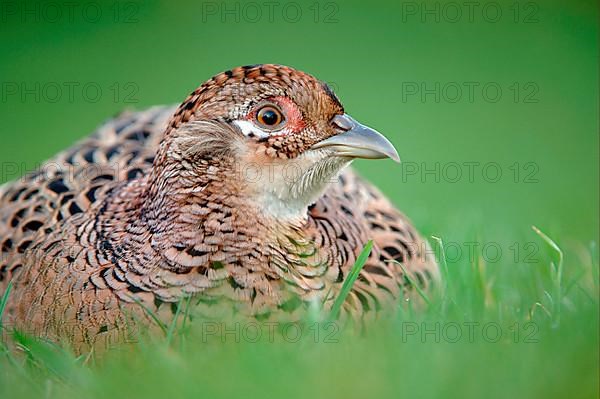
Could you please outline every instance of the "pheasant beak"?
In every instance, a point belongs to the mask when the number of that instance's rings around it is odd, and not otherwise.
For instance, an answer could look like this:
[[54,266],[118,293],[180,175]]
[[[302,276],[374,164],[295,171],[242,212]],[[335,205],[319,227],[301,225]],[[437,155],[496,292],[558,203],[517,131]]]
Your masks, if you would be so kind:
[[332,122],[340,129],[344,130],[344,132],[328,138],[313,145],[310,149],[321,149],[326,148],[333,151],[336,156],[353,158],[374,159],[381,159],[390,158],[397,162],[401,162],[399,156],[396,150],[390,141],[380,133],[373,129],[361,124],[346,114],[335,116]]

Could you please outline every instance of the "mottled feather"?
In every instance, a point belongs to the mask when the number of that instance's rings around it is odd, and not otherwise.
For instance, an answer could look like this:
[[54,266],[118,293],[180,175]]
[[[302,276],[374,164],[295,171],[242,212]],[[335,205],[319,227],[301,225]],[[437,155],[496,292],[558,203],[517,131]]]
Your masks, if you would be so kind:
[[[298,320],[315,301],[330,307],[364,244],[373,238],[373,249],[343,308],[343,316],[361,318],[392,306],[413,291],[400,266],[391,260],[401,263],[424,288],[436,280],[439,272],[427,245],[409,221],[381,193],[347,168],[331,183],[301,221],[284,221],[257,212],[257,205],[248,198],[236,163],[227,161],[238,146],[244,146],[243,138],[227,127],[228,120],[243,111],[223,108],[223,104],[216,101],[228,79],[256,80],[261,90],[280,96],[284,91],[268,86],[275,73],[287,88],[297,86],[304,97],[304,86],[316,85],[311,77],[284,67],[261,66],[236,69],[217,76],[192,94],[180,107],[156,107],[140,112],[126,112],[105,123],[94,134],[44,164],[38,171],[0,187],[0,296],[10,280],[14,283],[4,321],[30,333],[55,339],[67,338],[80,350],[94,346],[107,346],[126,340],[132,326],[154,325],[146,309],[166,320],[173,316],[169,305],[188,295],[194,296],[198,314],[226,319],[234,314],[269,319]],[[315,139],[306,133],[304,142],[285,137],[255,144],[266,155],[274,147],[276,160],[293,158]],[[334,112],[342,112],[338,100],[327,100],[330,90],[322,90],[324,98],[310,101],[327,103]],[[232,101],[238,101],[235,92],[227,92]]]

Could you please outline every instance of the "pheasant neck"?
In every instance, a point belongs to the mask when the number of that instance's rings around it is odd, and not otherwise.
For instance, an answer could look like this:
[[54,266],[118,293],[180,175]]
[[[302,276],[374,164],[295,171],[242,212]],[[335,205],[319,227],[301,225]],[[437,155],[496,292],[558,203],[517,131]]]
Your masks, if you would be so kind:
[[232,163],[201,161],[190,169],[174,164],[155,169],[155,173],[132,181],[116,189],[102,208],[99,215],[97,229],[104,242],[101,249],[108,251],[107,258],[112,257],[133,259],[127,267],[144,264],[149,257],[155,259],[161,267],[178,272],[195,267],[202,267],[215,262],[234,263],[244,256],[260,257],[274,248],[280,248],[280,237],[289,237],[298,242],[305,242],[301,228],[306,219],[281,220],[264,213],[252,198],[248,197],[248,182],[240,178],[238,172]]

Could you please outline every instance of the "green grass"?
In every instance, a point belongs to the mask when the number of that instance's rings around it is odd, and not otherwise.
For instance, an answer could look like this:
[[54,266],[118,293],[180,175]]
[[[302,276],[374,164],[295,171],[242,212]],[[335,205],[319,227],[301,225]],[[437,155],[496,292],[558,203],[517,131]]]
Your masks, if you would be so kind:
[[[397,316],[371,323],[365,330],[349,326],[337,330],[323,323],[316,330],[307,323],[300,338],[281,332],[254,340],[254,334],[224,334],[220,323],[216,333],[209,333],[204,320],[188,320],[188,300],[181,300],[177,313],[190,325],[170,324],[165,335],[143,339],[137,344],[115,349],[100,357],[76,357],[56,345],[19,334],[15,338],[17,348],[5,349],[0,362],[0,397],[93,398],[114,397],[233,397],[244,396],[329,397],[396,396],[421,397],[598,397],[598,283],[590,277],[598,273],[598,256],[588,256],[586,261],[563,264],[560,246],[553,239],[536,229],[540,244],[548,248],[531,264],[515,264],[508,270],[494,270],[479,259],[472,263],[448,262],[443,288],[434,292],[424,309],[417,310],[399,302]],[[359,259],[354,269],[359,271],[363,262]],[[232,329],[236,321],[230,321],[226,328]],[[367,256],[370,249],[367,245],[362,254]]]

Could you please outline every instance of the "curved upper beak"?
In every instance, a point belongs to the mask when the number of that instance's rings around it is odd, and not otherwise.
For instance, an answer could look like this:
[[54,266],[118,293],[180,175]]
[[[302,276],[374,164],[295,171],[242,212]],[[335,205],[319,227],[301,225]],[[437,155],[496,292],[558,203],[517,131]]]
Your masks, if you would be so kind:
[[390,141],[380,133],[373,129],[361,124],[346,114],[334,116],[333,123],[345,132],[328,138],[313,145],[310,149],[317,149],[326,148],[332,150],[336,155],[353,158],[376,159],[390,158],[397,162],[401,162],[399,156],[396,150]]

